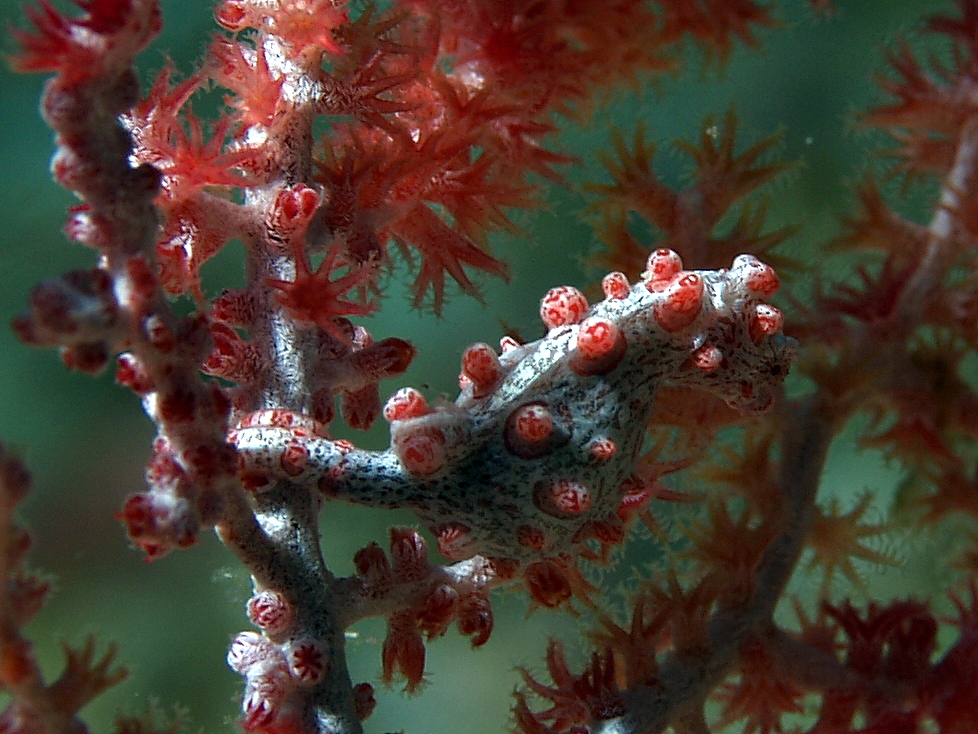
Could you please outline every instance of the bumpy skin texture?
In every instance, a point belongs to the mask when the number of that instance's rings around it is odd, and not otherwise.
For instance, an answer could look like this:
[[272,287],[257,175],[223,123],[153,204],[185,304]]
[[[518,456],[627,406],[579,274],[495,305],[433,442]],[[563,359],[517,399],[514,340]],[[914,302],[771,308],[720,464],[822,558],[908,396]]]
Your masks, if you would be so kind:
[[642,493],[641,482],[632,476],[652,412],[656,390],[664,382],[707,389],[748,414],[770,407],[795,355],[794,343],[780,333],[781,313],[764,302],[778,287],[775,271],[748,255],[739,256],[728,271],[684,271],[675,253],[663,249],[652,254],[644,279],[626,290],[624,276],[615,272],[605,279],[606,298],[582,315],[579,301],[553,291],[544,299],[545,323],[552,325],[546,337],[521,346],[505,342],[499,359],[484,345],[472,345],[463,357],[462,390],[454,404],[430,409],[415,391],[401,392],[387,405],[393,446],[385,452],[363,451],[325,437],[327,432],[307,418],[272,410],[247,417],[231,436],[245,462],[242,472],[253,478],[286,474],[301,482],[316,482],[326,495],[375,507],[410,507],[438,537],[441,551],[453,561],[478,554],[523,565],[579,554],[589,538],[602,539],[622,526],[623,498]]

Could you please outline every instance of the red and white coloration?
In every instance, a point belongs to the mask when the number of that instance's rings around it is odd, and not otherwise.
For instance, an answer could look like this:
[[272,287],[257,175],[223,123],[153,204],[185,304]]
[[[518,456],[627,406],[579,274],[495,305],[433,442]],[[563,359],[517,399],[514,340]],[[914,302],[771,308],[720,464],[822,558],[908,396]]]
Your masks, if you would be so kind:
[[711,344],[704,344],[693,352],[692,359],[694,365],[699,369],[706,371],[711,371],[719,367],[722,363],[723,355],[720,349]]
[[290,629],[294,620],[294,610],[292,605],[284,595],[277,591],[265,590],[255,594],[247,603],[247,613],[251,622],[263,630],[267,634],[274,637],[281,635]]
[[562,480],[543,490],[538,500],[540,508],[549,513],[561,515],[563,514],[576,515],[587,512],[591,508],[592,502],[592,495],[589,489],[582,483],[568,480]]
[[647,257],[646,269],[642,274],[642,278],[650,284],[666,282],[670,280],[683,269],[683,264],[679,255],[674,251],[667,248],[659,248]]
[[625,274],[618,271],[614,271],[605,275],[602,281],[602,288],[604,293],[607,298],[616,299],[623,299],[627,298],[631,290],[631,286]]
[[752,293],[762,297],[771,297],[780,289],[780,280],[772,267],[762,262],[752,255],[744,254],[735,258],[732,268],[742,270],[748,288]]
[[541,404],[528,404],[515,410],[512,418],[514,433],[519,439],[530,444],[538,444],[546,440],[552,435],[554,428],[553,418],[547,407]]
[[580,290],[571,286],[563,286],[550,289],[541,301],[540,310],[541,320],[548,329],[553,329],[581,322],[588,310],[589,306],[586,298]]
[[762,304],[755,306],[754,316],[750,324],[750,334],[755,343],[759,343],[764,337],[774,334],[780,331],[783,326],[783,316],[779,310],[768,304]]
[[429,476],[441,469],[445,460],[445,436],[438,428],[421,426],[416,430],[403,432],[396,438],[392,447],[406,470],[412,475],[418,477]]
[[302,638],[288,642],[286,657],[287,655],[289,670],[292,676],[298,683],[309,686],[314,685],[322,680],[328,669],[328,659],[326,653],[318,642],[310,638]]
[[656,321],[661,328],[670,332],[676,332],[690,325],[696,318],[701,308],[704,291],[704,284],[701,276],[695,273],[681,272],[666,280],[649,282],[650,290],[654,284],[664,297],[653,308]]
[[432,412],[423,395],[416,388],[406,387],[398,390],[389,398],[383,410],[384,418],[389,422],[418,417]]
[[[464,388],[453,406],[431,408],[416,392],[400,392],[389,404],[392,443],[389,452],[362,452],[319,437],[306,439],[307,467],[295,480],[315,482],[329,476],[329,496],[375,506],[411,508],[436,535],[441,553],[455,562],[479,554],[510,575],[522,574],[536,601],[549,607],[586,588],[567,559],[594,552],[586,544],[593,540],[605,546],[622,541],[626,528],[621,509],[644,438],[657,388],[664,381],[712,392],[744,414],[768,408],[794,357],[793,343],[781,335],[777,310],[763,302],[773,286],[771,274],[753,258],[739,257],[728,271],[685,271],[676,253],[660,249],[649,258],[647,277],[624,294],[618,274],[605,279],[606,298],[589,309],[577,288],[557,288],[548,293],[541,308],[549,333],[545,338],[525,345],[512,344],[500,358],[483,343],[470,346],[463,358]],[[270,449],[268,429],[237,429],[235,442],[247,465],[275,469],[261,457]],[[389,659],[409,664],[405,637]],[[639,510],[623,512],[629,521]]]
[[503,371],[497,354],[488,344],[476,343],[467,348],[462,357],[460,380],[460,386],[464,389],[470,386],[475,397],[481,397],[489,393],[498,383],[502,377]]

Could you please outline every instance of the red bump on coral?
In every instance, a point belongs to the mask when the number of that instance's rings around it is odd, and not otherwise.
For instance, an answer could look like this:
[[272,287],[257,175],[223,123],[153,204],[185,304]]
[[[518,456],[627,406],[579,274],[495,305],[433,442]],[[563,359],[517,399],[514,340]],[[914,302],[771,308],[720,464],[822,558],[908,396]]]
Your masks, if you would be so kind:
[[616,271],[606,274],[602,281],[602,288],[606,298],[620,300],[628,297],[631,287],[627,278],[624,273]]
[[571,286],[562,286],[550,289],[541,301],[540,308],[541,320],[548,329],[579,323],[588,311],[589,303],[581,291]]
[[445,457],[445,438],[443,432],[435,427],[420,426],[408,428],[394,437],[392,447],[406,470],[415,476],[428,476],[438,471],[444,465]]
[[408,419],[422,416],[432,412],[423,395],[416,388],[407,387],[397,390],[387,401],[383,409],[384,418],[389,422]]
[[661,299],[657,301],[653,307],[654,318],[662,329],[668,332],[676,332],[688,326],[695,320],[701,309],[704,287],[703,279],[695,273],[690,272],[675,276],[663,282],[649,281],[650,288],[654,284],[661,293]]
[[477,343],[469,346],[463,354],[462,359],[460,379],[467,379],[467,384],[471,384],[473,397],[480,398],[489,394],[498,383],[503,375],[503,369],[495,352],[490,346],[484,343]]

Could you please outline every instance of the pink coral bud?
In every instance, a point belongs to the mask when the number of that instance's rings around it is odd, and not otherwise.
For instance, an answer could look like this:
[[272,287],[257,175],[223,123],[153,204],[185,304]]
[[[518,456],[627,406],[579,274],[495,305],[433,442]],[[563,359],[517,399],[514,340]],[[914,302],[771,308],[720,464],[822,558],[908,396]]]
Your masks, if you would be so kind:
[[394,575],[399,578],[412,579],[423,578],[427,573],[429,568],[427,543],[415,529],[399,527],[391,527],[390,532],[390,543],[392,567]]
[[706,372],[712,371],[719,367],[723,359],[723,354],[721,350],[714,345],[706,343],[695,350],[692,355],[692,362],[695,367]]
[[417,428],[413,428],[397,435],[392,442],[392,447],[406,470],[416,477],[427,476],[433,474],[441,469],[445,460],[445,438],[443,433],[439,428],[423,426]]
[[781,285],[779,279],[773,268],[762,262],[752,255],[742,254],[733,259],[732,270],[743,271],[743,276],[748,288],[755,294],[764,297],[769,297],[775,294]]
[[545,405],[537,403],[533,403],[517,408],[512,417],[514,431],[517,437],[523,441],[533,444],[545,441],[553,434],[554,424],[553,417]]
[[561,516],[569,514],[574,515],[587,512],[592,504],[592,496],[590,490],[582,483],[571,480],[561,480],[545,488],[543,494],[538,494],[537,503],[542,511]]
[[471,382],[473,397],[480,398],[490,394],[502,378],[503,370],[496,353],[490,346],[484,343],[476,343],[469,346],[462,355],[461,375]]
[[755,306],[749,324],[749,332],[751,337],[755,344],[760,342],[765,336],[769,336],[778,332],[783,328],[783,315],[778,309],[768,304],[760,303]]
[[592,458],[598,461],[606,461],[613,457],[617,452],[617,445],[611,438],[600,438],[593,441],[589,447],[589,451]]
[[493,613],[489,599],[485,595],[473,593],[462,598],[459,605],[457,626],[460,633],[471,638],[472,647],[479,647],[488,641],[494,626]]
[[269,663],[276,664],[284,664],[284,659],[279,648],[259,633],[252,631],[244,631],[237,634],[232,641],[227,654],[227,660],[229,667],[240,674],[247,675],[258,666],[264,666]]
[[618,300],[627,298],[631,291],[631,287],[625,274],[618,271],[614,271],[605,275],[602,281],[602,288],[606,298]]
[[649,255],[646,265],[646,269],[642,275],[649,285],[668,280],[683,270],[682,258],[674,251],[667,248],[659,248]]
[[277,193],[272,209],[271,218],[271,225],[274,230],[287,235],[304,231],[320,203],[320,195],[316,190],[304,184],[299,183],[282,189]]
[[307,638],[289,642],[287,654],[289,670],[295,680],[304,685],[313,685],[322,680],[328,669],[328,658],[326,653],[317,641]]
[[354,703],[357,716],[361,722],[366,720],[373,712],[377,703],[373,686],[367,682],[362,682],[353,687],[353,693]]
[[426,415],[432,412],[421,392],[411,387],[403,387],[390,396],[383,409],[384,418],[390,423],[396,420],[403,420]]
[[435,530],[439,551],[446,558],[452,561],[462,560],[471,556],[471,548],[472,540],[469,527],[459,522],[454,521],[444,524]]
[[280,635],[290,628],[294,619],[294,610],[292,605],[284,595],[278,592],[270,590],[264,590],[259,592],[247,602],[247,614],[252,623],[261,628],[271,635]]
[[678,331],[689,325],[695,320],[701,309],[704,286],[702,278],[695,273],[689,272],[675,278],[666,285],[662,294],[662,298],[653,307],[654,316],[659,326],[668,333]]
[[563,286],[550,289],[540,302],[540,316],[545,326],[549,329],[579,323],[587,312],[589,307],[588,301],[581,291],[572,286]]

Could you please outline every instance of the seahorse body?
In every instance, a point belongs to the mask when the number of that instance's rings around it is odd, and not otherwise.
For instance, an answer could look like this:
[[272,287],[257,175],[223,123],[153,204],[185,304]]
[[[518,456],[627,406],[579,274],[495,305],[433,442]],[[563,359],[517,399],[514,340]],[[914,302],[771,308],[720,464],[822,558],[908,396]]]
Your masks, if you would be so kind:
[[645,437],[657,388],[665,382],[708,389],[745,412],[760,412],[770,406],[795,354],[794,342],[781,334],[781,313],[764,302],[779,286],[773,270],[750,255],[738,255],[729,271],[684,271],[676,253],[661,249],[652,254],[642,280],[631,287],[621,273],[611,273],[604,281],[606,298],[589,309],[579,292],[572,288],[553,289],[543,300],[542,313],[550,331],[544,338],[521,346],[505,339],[499,358],[486,344],[472,345],[463,356],[460,394],[454,404],[431,408],[417,392],[406,388],[393,396],[384,413],[391,421],[391,448],[382,452],[363,451],[327,438],[309,419],[254,414],[232,436],[250,471],[289,475],[298,483],[315,482],[329,496],[372,506],[410,508],[438,536],[440,550],[452,560],[480,554],[524,567],[542,560],[576,556],[589,538],[606,539],[624,531],[619,511],[634,482],[629,482]]

